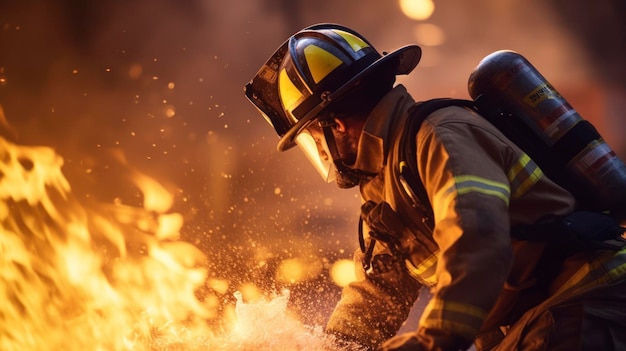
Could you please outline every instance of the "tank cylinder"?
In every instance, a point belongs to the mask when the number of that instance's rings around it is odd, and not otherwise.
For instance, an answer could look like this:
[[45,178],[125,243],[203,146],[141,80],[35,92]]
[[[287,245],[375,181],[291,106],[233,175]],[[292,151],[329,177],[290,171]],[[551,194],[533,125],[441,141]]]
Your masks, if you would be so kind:
[[[576,195],[580,195],[591,208],[608,211],[623,221],[626,210],[626,166],[613,150],[604,140],[591,123],[581,117],[578,113],[557,91],[525,57],[513,51],[501,50],[488,55],[481,61],[470,75],[468,85],[469,94],[481,106],[500,118],[513,120],[508,125],[517,125],[535,135],[526,140],[535,151],[531,156],[548,175],[565,173],[574,181],[565,187]],[[555,169],[562,164],[565,169]]]

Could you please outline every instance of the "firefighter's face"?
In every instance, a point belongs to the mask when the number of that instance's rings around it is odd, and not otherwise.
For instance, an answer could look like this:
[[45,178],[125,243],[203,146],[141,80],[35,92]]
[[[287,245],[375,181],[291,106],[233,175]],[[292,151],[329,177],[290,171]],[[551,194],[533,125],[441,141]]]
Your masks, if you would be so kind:
[[[298,144],[308,157],[325,180],[329,182],[334,180],[333,174],[335,170],[333,158],[329,150],[328,142],[319,123],[313,123],[302,132],[296,140]],[[356,159],[358,140],[361,133],[351,133],[345,121],[336,118],[332,127],[332,134],[342,163],[348,166],[353,165]]]
[[315,142],[320,158],[324,160],[332,161],[331,159],[332,157],[329,151],[327,146],[325,137],[321,126],[318,123],[314,123],[308,127],[305,131],[309,133],[313,138]]
[[[348,125],[343,119],[334,119],[334,125],[332,128],[333,138],[342,161],[345,165],[350,166],[354,164],[356,160],[356,156],[358,141],[360,134],[354,134],[348,129]],[[320,125],[316,123],[308,128],[315,140],[321,157],[326,158],[331,158],[327,148],[328,140],[325,139],[325,136]]]

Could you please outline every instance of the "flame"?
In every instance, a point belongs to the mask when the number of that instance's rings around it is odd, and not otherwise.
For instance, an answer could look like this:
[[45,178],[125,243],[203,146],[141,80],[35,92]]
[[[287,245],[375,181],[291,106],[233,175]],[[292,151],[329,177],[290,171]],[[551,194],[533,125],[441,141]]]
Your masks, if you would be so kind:
[[[288,292],[265,300],[259,292],[253,302],[243,303],[243,295],[252,291],[242,286],[230,321],[219,321],[217,328],[212,321],[219,319],[219,295],[210,295],[200,301],[196,295],[198,288],[207,286],[222,294],[228,291],[229,281],[207,277],[207,257],[192,244],[179,240],[183,220],[179,213],[168,213],[173,197],[154,180],[130,168],[131,177],[144,193],[144,207],[79,201],[73,194],[69,183],[62,173],[63,158],[50,148],[19,146],[0,137],[0,302],[0,351],[57,350],[131,351],[186,350],[338,350],[332,338],[323,334],[320,327],[307,327],[290,315],[287,308]],[[342,350],[357,350],[346,345]]]
[[0,317],[0,350],[147,350],[156,335],[178,333],[182,330],[171,327],[176,323],[188,331],[201,327],[214,313],[195,298],[194,291],[205,282],[204,255],[195,247],[181,241],[168,240],[176,237],[181,221],[174,215],[121,205],[82,204],[72,195],[70,185],[61,170],[63,159],[50,148],[18,146],[0,138],[0,198],[0,218],[2,222],[0,237],[0,270],[2,274],[0,298],[4,303]]

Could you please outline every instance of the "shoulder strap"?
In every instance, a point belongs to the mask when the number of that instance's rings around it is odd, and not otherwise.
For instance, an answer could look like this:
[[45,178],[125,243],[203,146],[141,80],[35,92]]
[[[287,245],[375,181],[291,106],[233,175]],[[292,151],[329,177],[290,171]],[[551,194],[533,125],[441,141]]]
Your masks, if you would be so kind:
[[[470,108],[474,110],[476,109],[474,102],[469,100],[446,98],[438,98],[417,103],[409,109],[405,128],[400,140],[398,151],[399,169],[402,183],[405,190],[415,203],[430,218],[424,219],[427,221],[432,221],[433,215],[431,206],[424,186],[420,178],[417,166],[416,143],[416,136],[422,123],[430,114],[439,109],[451,106],[457,106]],[[429,223],[431,227],[433,223]]]
[[[533,146],[527,141],[522,140],[521,131],[515,126],[499,122],[473,101],[460,99],[440,98],[417,103],[409,109],[406,124],[398,145],[398,155],[400,179],[405,191],[425,216],[422,221],[432,229],[434,225],[432,208],[417,168],[416,141],[416,136],[422,123],[430,114],[439,109],[450,106],[457,106],[469,108],[479,113],[508,136],[514,137],[513,142],[521,144],[528,149],[534,150]],[[600,213],[577,211],[563,218],[549,217],[553,220],[544,220],[534,224],[512,228],[511,235],[519,240],[542,241],[557,241],[559,245],[572,249],[597,249],[618,250],[626,246],[626,241],[622,236],[626,229],[613,219]]]

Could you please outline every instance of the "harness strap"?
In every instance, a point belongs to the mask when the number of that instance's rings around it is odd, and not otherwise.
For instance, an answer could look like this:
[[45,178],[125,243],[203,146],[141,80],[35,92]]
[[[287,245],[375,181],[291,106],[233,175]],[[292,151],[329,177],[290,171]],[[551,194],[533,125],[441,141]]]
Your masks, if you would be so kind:
[[[577,211],[563,218],[548,218],[533,224],[511,228],[512,237],[521,240],[558,242],[564,249],[572,252],[591,249],[618,250],[626,246],[626,240],[621,237],[626,230],[622,227],[611,217],[599,212],[587,211]],[[401,164],[399,164],[401,180],[406,191],[413,200],[415,206],[419,206],[426,215],[423,221],[432,228],[433,211],[424,186],[419,176],[416,159],[415,150],[417,150],[416,135],[424,120],[433,112],[439,109],[450,106],[458,106],[468,108],[478,113],[507,135],[515,135],[514,143],[522,143],[524,151],[529,141],[521,142],[528,132],[521,136],[519,130],[514,133],[510,131],[512,126],[497,122],[504,119],[494,118],[493,113],[487,113],[479,100],[475,102],[470,100],[442,98],[417,103],[409,109],[409,115],[406,128],[407,132],[403,133],[399,148]]]
[[417,103],[408,110],[407,124],[405,127],[407,131],[403,133],[400,141],[399,158],[402,162],[399,166],[403,184],[405,188],[414,201],[416,206],[419,206],[427,216],[423,221],[433,228],[433,222],[432,224],[433,212],[425,188],[419,176],[419,172],[417,168],[417,158],[415,154],[417,149],[416,140],[416,136],[423,122],[431,113],[442,108],[452,106],[457,106],[464,107],[476,110],[474,102],[469,100],[445,98],[438,98]]

